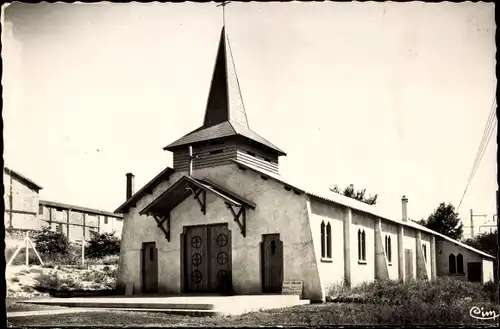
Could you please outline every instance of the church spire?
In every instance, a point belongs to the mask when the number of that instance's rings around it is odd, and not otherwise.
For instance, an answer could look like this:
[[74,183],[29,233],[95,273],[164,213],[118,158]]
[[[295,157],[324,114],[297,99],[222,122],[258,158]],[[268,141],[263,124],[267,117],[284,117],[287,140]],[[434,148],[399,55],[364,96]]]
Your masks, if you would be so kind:
[[239,84],[230,47],[229,40],[226,33],[226,28],[222,27],[218,50],[208,98],[203,126],[210,127],[227,121],[236,123],[244,126],[249,127],[246,113],[243,102]]

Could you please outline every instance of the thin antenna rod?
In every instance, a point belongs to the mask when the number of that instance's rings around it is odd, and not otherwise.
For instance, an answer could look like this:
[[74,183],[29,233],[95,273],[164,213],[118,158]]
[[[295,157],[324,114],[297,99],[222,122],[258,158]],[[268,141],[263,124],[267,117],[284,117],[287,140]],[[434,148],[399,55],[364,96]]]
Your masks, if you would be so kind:
[[222,3],[216,6],[218,7],[222,6],[223,20],[223,26],[225,26],[225,6],[233,1],[222,1]]

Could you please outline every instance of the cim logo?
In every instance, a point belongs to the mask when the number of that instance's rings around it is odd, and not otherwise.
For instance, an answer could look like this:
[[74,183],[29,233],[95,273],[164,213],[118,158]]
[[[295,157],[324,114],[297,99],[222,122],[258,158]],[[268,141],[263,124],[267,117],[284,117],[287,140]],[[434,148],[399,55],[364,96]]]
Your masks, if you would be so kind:
[[484,311],[484,307],[478,308],[480,307],[472,307],[469,313],[471,317],[476,319],[483,320],[491,320],[496,318],[499,317],[499,313],[498,315],[497,312],[493,310],[489,311]]

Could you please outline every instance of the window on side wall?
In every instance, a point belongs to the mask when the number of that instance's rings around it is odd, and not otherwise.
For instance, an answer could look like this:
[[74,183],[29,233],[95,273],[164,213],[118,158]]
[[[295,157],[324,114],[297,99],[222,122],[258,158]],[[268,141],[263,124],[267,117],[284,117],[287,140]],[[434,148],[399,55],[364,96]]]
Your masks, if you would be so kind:
[[427,247],[424,243],[422,246],[423,248],[424,259],[427,263]]
[[464,263],[463,259],[463,255],[462,254],[458,254],[456,258],[456,267],[457,271],[455,271],[459,274],[464,274],[464,268],[463,263]]
[[388,263],[391,263],[392,261],[392,253],[391,242],[391,238],[390,236],[386,236],[385,239],[385,249]]
[[43,205],[39,204],[39,212],[37,212],[41,215],[43,215],[43,209],[44,209]]
[[332,252],[332,243],[331,238],[332,240],[331,231],[331,224],[329,223],[325,224],[324,220],[321,224],[321,255],[322,261],[329,262],[331,262]]
[[327,251],[326,249],[327,258],[331,259],[332,255],[331,236],[331,226],[329,222],[326,227],[326,241]]
[[325,225],[323,221],[321,224],[321,257],[324,258],[325,258],[326,254],[325,249]]
[[362,263],[366,263],[366,236],[365,231],[360,229],[359,231],[358,229],[358,262]]
[[455,274],[456,272],[456,259],[454,254],[450,254],[449,257],[449,273],[451,274]]
[[108,224],[108,217],[104,217],[104,224]]

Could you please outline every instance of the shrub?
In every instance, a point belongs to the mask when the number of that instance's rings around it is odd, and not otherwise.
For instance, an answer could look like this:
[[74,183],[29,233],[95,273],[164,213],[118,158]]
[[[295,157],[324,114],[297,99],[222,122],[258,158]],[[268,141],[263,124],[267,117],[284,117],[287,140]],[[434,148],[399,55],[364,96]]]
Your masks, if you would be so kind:
[[69,242],[67,238],[64,234],[57,232],[51,231],[50,227],[46,226],[40,231],[35,234],[33,240],[35,241],[38,252],[43,255],[49,255],[60,254],[64,255],[68,254],[69,250]]
[[61,278],[56,272],[52,272],[48,274],[40,274],[36,279],[35,289],[40,292],[56,291],[67,290],[72,290],[81,289],[82,287],[81,283],[71,278]]
[[113,255],[119,255],[120,249],[120,240],[112,233],[103,233],[94,235],[88,242],[88,244],[85,249],[85,253],[88,257],[93,258],[102,258],[106,256]]

